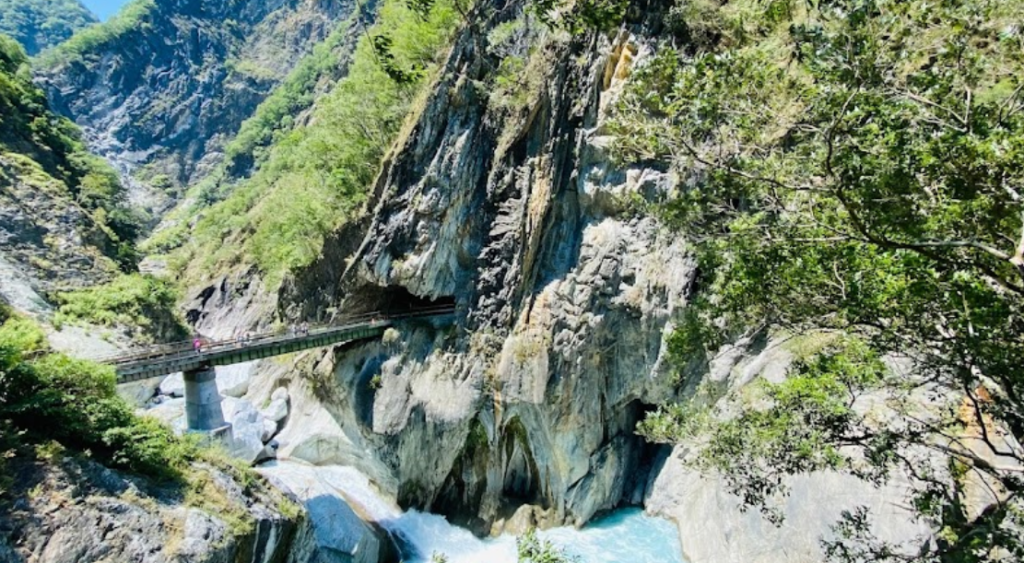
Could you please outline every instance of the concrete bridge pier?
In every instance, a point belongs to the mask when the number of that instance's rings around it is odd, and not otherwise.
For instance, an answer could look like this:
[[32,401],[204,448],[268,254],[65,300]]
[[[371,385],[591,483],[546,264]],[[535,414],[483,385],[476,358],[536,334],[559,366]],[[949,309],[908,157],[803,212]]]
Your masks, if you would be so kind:
[[220,436],[230,433],[230,425],[226,424],[221,404],[222,399],[217,388],[215,367],[203,366],[193,370],[188,370],[183,373],[184,377],[187,421],[188,431],[207,433],[213,436]]

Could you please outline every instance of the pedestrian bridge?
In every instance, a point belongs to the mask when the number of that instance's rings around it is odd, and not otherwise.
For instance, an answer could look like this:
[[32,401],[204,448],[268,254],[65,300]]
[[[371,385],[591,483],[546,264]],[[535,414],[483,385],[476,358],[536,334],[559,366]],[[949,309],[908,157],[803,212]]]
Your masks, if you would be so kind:
[[453,321],[454,312],[453,307],[438,307],[398,314],[372,313],[338,320],[330,324],[312,327],[305,333],[267,333],[250,337],[218,341],[204,340],[200,353],[195,350],[191,341],[157,346],[129,354],[106,358],[98,361],[114,366],[118,384],[165,376],[177,372],[187,372],[210,367],[231,365],[326,346],[378,337],[397,322],[418,320],[435,324]]
[[189,431],[219,434],[230,431],[230,427],[225,424],[216,379],[215,367],[247,362],[315,348],[359,341],[382,336],[387,329],[397,324],[419,322],[439,326],[454,322],[454,307],[446,306],[398,313],[373,313],[340,319],[330,324],[313,327],[303,332],[268,333],[250,337],[219,341],[204,341],[200,351],[195,350],[191,341],[159,346],[125,355],[111,357],[98,360],[115,368],[118,385],[183,372],[185,385],[186,412]]

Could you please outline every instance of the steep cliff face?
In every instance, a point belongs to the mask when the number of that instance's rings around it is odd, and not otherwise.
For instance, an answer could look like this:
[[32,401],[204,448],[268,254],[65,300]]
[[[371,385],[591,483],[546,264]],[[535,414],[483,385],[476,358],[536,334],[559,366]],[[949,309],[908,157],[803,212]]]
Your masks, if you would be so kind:
[[220,159],[222,146],[303,55],[353,11],[354,3],[341,0],[275,0],[267,2],[201,2],[197,0],[135,1],[116,18],[80,35],[45,56],[37,78],[56,109],[83,126],[90,148],[113,163],[131,187],[132,202],[159,217],[180,195],[180,189],[198,180]]
[[0,297],[19,310],[38,315],[49,309],[41,295],[52,288],[89,285],[99,283],[117,273],[117,266],[102,250],[111,246],[109,238],[83,208],[75,203],[65,184],[47,174],[35,163],[18,155],[0,152],[0,281]]
[[[639,18],[622,34],[574,39],[543,31],[519,5],[501,10],[495,20],[463,31],[433,92],[387,163],[376,187],[379,202],[363,242],[348,269],[330,247],[320,262],[283,290],[282,310],[316,314],[333,303],[345,311],[455,303],[458,321],[455,327],[403,326],[392,342],[367,344],[300,361],[297,371],[267,367],[266,380],[289,379],[295,409],[281,435],[281,455],[319,463],[354,463],[369,473],[404,505],[428,508],[483,532],[532,524],[584,523],[599,511],[641,501],[660,452],[634,436],[634,425],[649,407],[674,393],[662,359],[662,338],[675,310],[684,305],[695,269],[684,244],[636,209],[640,202],[659,199],[672,183],[664,172],[645,168],[619,169],[610,164],[603,135],[604,105],[628,71],[650,28]],[[499,74],[502,63],[520,66],[518,75]]]
[[[540,26],[521,3],[480,3],[459,35],[428,96],[420,99],[375,182],[366,215],[328,236],[316,263],[293,272],[277,292],[256,267],[239,269],[198,290],[186,305],[190,319],[205,335],[220,337],[278,320],[329,319],[333,314],[442,305],[455,306],[454,325],[406,322],[377,342],[364,342],[259,364],[246,398],[254,404],[266,403],[280,386],[289,388],[290,409],[279,437],[279,456],[313,463],[355,465],[402,505],[438,512],[481,533],[589,521],[596,513],[625,504],[641,504],[677,520],[693,562],[820,560],[817,540],[852,495],[885,508],[893,491],[861,487],[832,473],[797,482],[787,513],[801,529],[795,535],[742,512],[724,482],[705,478],[683,463],[685,447],[672,451],[647,444],[635,435],[636,424],[652,406],[688,393],[698,381],[709,379],[736,387],[784,373],[789,360],[756,350],[729,351],[724,372],[699,373],[686,382],[674,379],[663,341],[694,290],[697,266],[684,241],[665,228],[647,206],[661,201],[682,182],[659,164],[618,165],[612,155],[607,110],[633,69],[649,55],[667,4],[638,2],[631,6],[625,27],[575,37]],[[895,508],[886,513],[894,534],[918,532]]]
[[[781,509],[794,527],[776,528],[757,514],[744,512],[726,484],[687,465],[685,447],[670,451],[643,442],[633,432],[650,406],[691,392],[702,380],[737,389],[758,379],[783,377],[792,356],[775,349],[734,347],[714,362],[711,370],[677,381],[662,342],[694,289],[697,266],[684,241],[672,235],[646,208],[666,197],[681,181],[656,165],[618,166],[611,154],[606,112],[635,65],[644,63],[658,34],[659,4],[633,6],[629,25],[612,33],[574,38],[541,29],[520,4],[461,34],[433,91],[387,160],[375,187],[376,204],[366,226],[352,226],[329,241],[319,262],[295,275],[274,298],[284,318],[325,318],[332,307],[347,312],[454,304],[457,321],[453,327],[406,323],[384,340],[302,355],[291,365],[262,365],[251,396],[264,400],[276,384],[289,385],[293,408],[279,437],[279,455],[315,463],[356,465],[405,505],[436,511],[480,533],[517,532],[534,525],[583,524],[599,512],[625,504],[642,504],[677,521],[691,561],[812,561],[821,559],[819,540],[843,509],[855,502],[874,505],[887,527],[883,536],[899,540],[924,531],[889,500],[900,495],[900,483],[879,490],[839,474],[822,474],[792,482],[793,495]],[[230,281],[211,291],[210,316],[228,324],[251,298],[233,299]]]
[[42,91],[31,84],[27,58],[23,50],[10,39],[0,36],[0,113],[3,123],[0,129],[0,287],[0,299],[25,312],[41,314],[48,308],[41,294],[56,288],[96,284],[116,273],[119,266],[130,269],[133,259],[129,239],[134,231],[133,221],[124,208],[122,189],[112,169],[86,151],[76,127],[51,111]]

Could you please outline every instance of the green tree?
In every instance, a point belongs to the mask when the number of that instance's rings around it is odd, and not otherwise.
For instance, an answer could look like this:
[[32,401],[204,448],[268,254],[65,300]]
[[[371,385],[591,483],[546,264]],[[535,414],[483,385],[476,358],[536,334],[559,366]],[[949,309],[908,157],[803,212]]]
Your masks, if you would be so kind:
[[77,31],[98,22],[96,18],[79,0],[0,0],[0,34],[8,35],[19,41],[30,55],[34,55],[45,49],[68,39]]
[[131,407],[118,396],[115,390],[115,377],[112,368],[51,353],[40,330],[26,319],[11,315],[0,324],[0,474],[5,460],[22,455],[31,455],[31,447],[55,442],[72,451],[94,456],[97,460],[110,466],[165,480],[180,480],[188,463],[199,454],[194,440],[178,439],[169,428],[152,419],[137,416]]
[[[698,44],[666,47],[635,76],[618,109],[619,158],[628,161],[665,161],[688,178],[663,210],[665,220],[692,239],[701,264],[700,289],[669,345],[680,362],[708,356],[723,344],[754,333],[840,335],[816,355],[795,363],[784,383],[760,386],[758,396],[733,420],[694,406],[667,407],[641,424],[641,432],[659,441],[709,435],[698,465],[723,473],[747,504],[778,518],[767,501],[784,491],[785,476],[821,469],[841,469],[877,483],[898,471],[912,476],[911,505],[937,534],[911,549],[881,543],[871,536],[867,509],[851,510],[837,526],[837,540],[825,543],[827,555],[838,560],[983,561],[1022,555],[1021,508],[1024,423],[1024,377],[1018,365],[1024,352],[1024,268],[1024,131],[1022,5],[1018,0],[947,1],[837,0],[819,4],[738,2],[716,8],[713,33],[700,32]],[[886,397],[894,415],[880,421],[857,408],[858,400],[868,393]],[[993,488],[995,502],[979,512],[968,509],[967,488],[970,480]],[[912,375],[893,373],[881,359],[897,357],[912,361]],[[944,461],[939,472],[920,464],[920,452]],[[706,13],[709,5],[681,1],[682,13]]]

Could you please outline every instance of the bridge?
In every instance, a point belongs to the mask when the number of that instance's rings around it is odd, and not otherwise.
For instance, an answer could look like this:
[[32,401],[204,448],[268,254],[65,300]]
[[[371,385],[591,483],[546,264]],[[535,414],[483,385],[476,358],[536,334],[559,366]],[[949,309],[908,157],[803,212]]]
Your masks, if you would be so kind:
[[194,349],[192,341],[155,346],[128,354],[99,359],[103,363],[113,366],[116,372],[118,385],[183,372],[185,384],[186,412],[189,430],[217,434],[225,432],[230,428],[225,423],[215,377],[215,367],[247,362],[315,348],[365,340],[382,336],[386,330],[399,323],[419,321],[437,326],[454,322],[454,307],[445,306],[394,313],[372,313],[338,319],[330,324],[311,327],[306,331],[275,332],[240,338],[216,341],[202,340],[201,350]]

